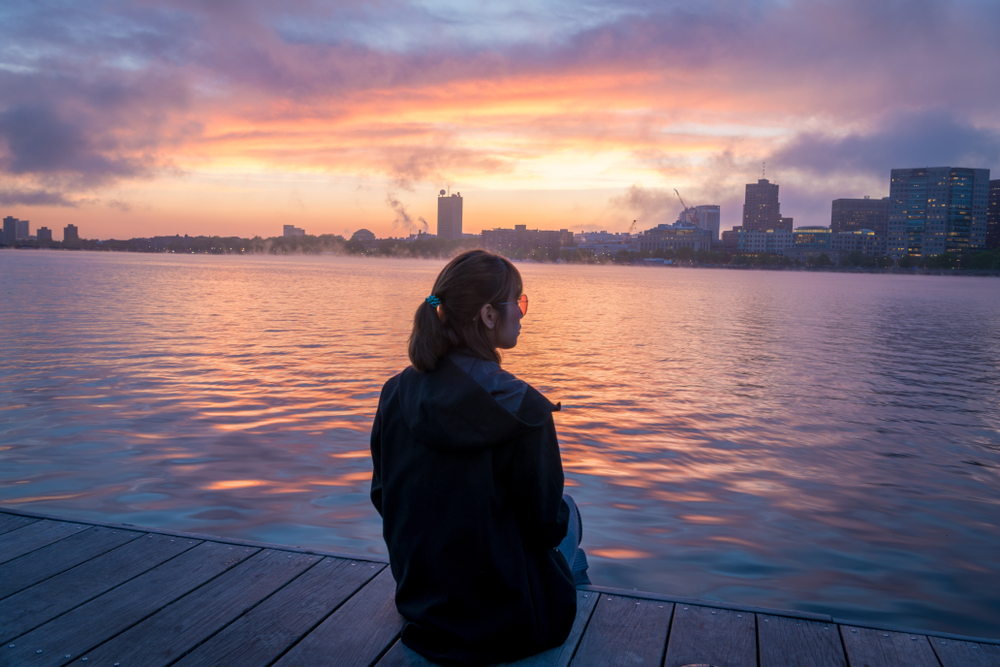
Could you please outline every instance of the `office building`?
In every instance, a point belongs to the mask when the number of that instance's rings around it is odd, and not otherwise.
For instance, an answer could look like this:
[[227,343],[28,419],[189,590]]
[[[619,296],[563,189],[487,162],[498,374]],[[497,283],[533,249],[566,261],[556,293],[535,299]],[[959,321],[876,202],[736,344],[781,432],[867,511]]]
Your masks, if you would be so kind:
[[792,241],[794,246],[800,248],[825,249],[830,249],[832,232],[831,228],[819,226],[808,226],[795,229],[792,234]]
[[871,230],[881,246],[880,254],[884,254],[887,230],[888,210],[889,197],[874,199],[867,196],[861,199],[841,199],[833,200],[832,207],[830,228],[833,233],[853,232],[863,230]]
[[783,229],[751,230],[741,227],[734,228],[736,235],[736,252],[743,254],[753,254],[768,253],[781,255],[794,244],[792,231]]
[[283,237],[305,236],[305,232],[303,228],[299,228],[292,225],[283,225]]
[[701,205],[685,209],[678,218],[678,222],[686,222],[694,224],[697,228],[710,231],[712,241],[719,241],[720,237],[720,230],[721,208],[719,205]]
[[[538,248],[545,248],[551,250],[574,244],[574,234],[568,230],[527,230],[526,225],[515,225],[514,229],[502,229],[484,230],[481,236],[484,249],[509,256],[517,251],[528,253]],[[442,196],[439,201],[446,198]]]
[[932,168],[892,169],[891,174],[887,227],[887,255],[897,258],[905,256],[930,257],[948,252],[957,253],[968,250],[983,250],[986,240],[989,169],[936,167]]
[[987,232],[985,245],[986,249],[993,249],[1000,248],[1000,179],[989,181],[987,217]]
[[52,231],[48,228],[42,225],[37,231],[37,241],[40,243],[52,243]]
[[743,228],[748,231],[783,230],[792,233],[792,218],[781,218],[778,195],[780,186],[771,183],[766,179],[759,179],[757,184],[746,184],[745,200],[743,211]]
[[78,228],[74,224],[69,224],[64,227],[63,243],[72,242],[78,242],[79,240]]
[[463,219],[463,199],[460,193],[452,195],[446,195],[445,191],[441,189],[438,201],[437,226],[437,236],[446,239],[462,239]]
[[867,196],[861,199],[841,199],[833,200],[830,229],[834,233],[868,229],[884,235],[887,221],[889,198],[872,199]]
[[17,218],[10,216],[6,216],[3,220],[3,227],[2,242],[6,245],[12,245],[16,239]]
[[831,249],[843,257],[853,252],[859,252],[867,256],[880,256],[884,254],[884,239],[880,238],[874,230],[864,229],[858,229],[849,231],[833,233],[831,241]]
[[647,230],[638,237],[639,249],[653,252],[657,250],[669,250],[674,251],[686,247],[695,251],[700,250],[711,251],[712,234],[710,230],[700,228],[689,222],[677,222],[672,225],[661,224],[654,228]]
[[613,233],[605,230],[599,231],[585,231],[574,233],[574,239],[576,243],[627,243],[632,239],[632,235],[628,233]]
[[815,259],[825,254],[829,259],[833,255],[832,246],[832,235],[830,227],[816,226],[806,226],[795,229],[792,233],[792,243],[782,251],[783,256],[798,262],[807,262],[810,258]]
[[30,224],[28,220],[17,220],[16,225],[16,240],[28,240],[30,237]]
[[628,233],[611,233],[603,229],[602,231],[580,232],[573,235],[578,250],[592,252],[595,257],[606,256],[612,257],[622,250],[630,251],[639,250],[638,237]]
[[729,230],[721,232],[720,237],[720,241],[712,243],[711,250],[718,252],[725,252],[732,253],[736,252],[738,235],[740,230],[742,230],[742,226],[738,226]]

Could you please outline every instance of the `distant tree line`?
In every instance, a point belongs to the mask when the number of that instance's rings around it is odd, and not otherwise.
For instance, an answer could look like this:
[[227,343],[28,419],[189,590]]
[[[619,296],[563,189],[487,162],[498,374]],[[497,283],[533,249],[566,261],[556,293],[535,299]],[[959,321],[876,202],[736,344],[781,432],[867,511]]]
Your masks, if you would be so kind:
[[445,239],[429,235],[424,235],[413,240],[401,239],[380,239],[373,242],[364,242],[354,239],[345,243],[344,250],[347,254],[384,257],[420,258],[448,258],[466,250],[479,247],[479,238]]
[[1000,270],[1000,248],[976,252],[967,251],[960,253],[946,253],[926,258],[907,255],[901,258],[899,264],[899,268],[942,269],[991,270],[996,271]]
[[[415,239],[345,240],[341,235],[319,235],[260,237],[249,238],[210,236],[165,236],[101,241],[84,239],[68,242],[39,242],[33,239],[16,241],[14,248],[60,248],[74,250],[162,253],[233,254],[315,254],[326,253],[381,257],[426,258],[447,258],[465,250],[480,247],[480,238],[473,237],[451,240],[429,235]],[[589,264],[635,264],[647,259],[662,259],[678,265],[747,268],[811,268],[846,267],[874,269],[892,269],[895,261],[888,257],[873,257],[854,250],[837,263],[827,253],[801,260],[770,253],[743,254],[686,248],[633,251],[623,249],[612,255],[595,255],[592,251],[572,246],[522,247],[505,250],[502,254],[516,260]],[[976,252],[948,253],[930,257],[903,256],[899,261],[899,269],[1000,271],[1000,248]]]

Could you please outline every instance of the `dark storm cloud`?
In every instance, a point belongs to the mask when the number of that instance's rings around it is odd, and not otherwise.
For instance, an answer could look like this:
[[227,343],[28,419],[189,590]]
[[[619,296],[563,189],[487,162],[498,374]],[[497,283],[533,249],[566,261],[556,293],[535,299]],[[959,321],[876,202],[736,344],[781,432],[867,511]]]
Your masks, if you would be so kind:
[[123,4],[97,5],[69,3],[8,3],[0,11],[0,172],[18,184],[15,192],[32,195],[20,198],[25,204],[64,205],[83,200],[76,194],[126,179],[150,177],[167,164],[156,154],[161,146],[198,131],[197,125],[175,114],[189,102],[186,81],[163,63],[178,62],[177,47],[187,43],[177,38],[181,24],[175,11],[153,11]]
[[[107,137],[94,137],[83,124],[61,119],[49,108],[24,106],[12,108],[0,114],[0,140],[4,141],[7,149],[0,159],[3,170],[14,175],[58,176],[69,180],[74,187],[92,187],[126,177],[142,176],[148,174],[148,165],[137,159],[115,155],[115,141]],[[106,145],[105,151],[95,144],[95,140]]]
[[65,198],[61,193],[42,190],[30,190],[0,189],[0,205],[7,206],[48,206],[69,207],[73,208],[78,207],[76,203]]
[[848,173],[887,175],[891,169],[930,166],[961,166],[977,168],[994,168],[1000,166],[1000,131],[988,128],[978,128],[947,111],[933,110],[884,119],[875,130],[865,133],[855,133],[840,137],[811,133],[799,135],[787,146],[768,158],[769,163],[786,168],[790,167],[817,174]]

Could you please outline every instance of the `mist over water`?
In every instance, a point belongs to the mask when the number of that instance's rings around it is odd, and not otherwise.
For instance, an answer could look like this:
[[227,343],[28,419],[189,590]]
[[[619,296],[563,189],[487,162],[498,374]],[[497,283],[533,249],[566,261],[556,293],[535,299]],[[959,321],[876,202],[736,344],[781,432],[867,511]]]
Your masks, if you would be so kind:
[[[564,406],[556,415],[568,488],[580,505],[595,584],[831,614],[848,619],[1000,638],[1000,285],[996,279],[520,264],[530,305],[517,349],[505,353],[504,366]],[[369,432],[382,383],[406,366],[406,341],[414,312],[444,262],[313,257],[228,257],[5,251],[0,252],[0,507],[364,554],[385,554],[379,517],[369,503]]]

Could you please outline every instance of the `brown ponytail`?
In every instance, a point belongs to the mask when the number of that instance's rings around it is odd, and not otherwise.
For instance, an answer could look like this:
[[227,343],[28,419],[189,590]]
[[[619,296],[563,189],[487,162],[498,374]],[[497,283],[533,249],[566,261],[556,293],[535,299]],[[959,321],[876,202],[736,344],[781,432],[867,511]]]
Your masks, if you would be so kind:
[[[453,349],[467,348],[474,354],[488,360],[502,361],[500,355],[487,333],[487,329],[479,316],[482,305],[495,304],[520,296],[522,289],[520,273],[507,259],[483,250],[472,250],[459,255],[450,261],[436,278],[431,294],[441,300],[437,308],[425,300],[417,308],[409,341],[408,352],[411,363],[419,372],[433,371],[441,359]],[[502,318],[506,309],[499,308]]]

